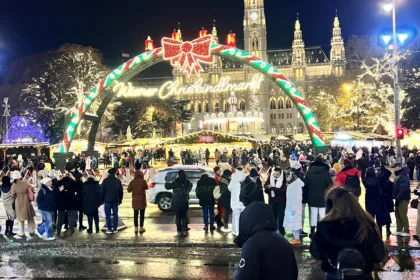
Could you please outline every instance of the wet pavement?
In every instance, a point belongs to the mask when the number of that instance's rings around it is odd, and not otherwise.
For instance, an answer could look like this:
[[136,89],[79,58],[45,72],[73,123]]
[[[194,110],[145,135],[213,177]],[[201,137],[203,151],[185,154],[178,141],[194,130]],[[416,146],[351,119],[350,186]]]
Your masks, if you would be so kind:
[[[3,250],[0,254],[0,278],[15,279],[64,278],[105,279],[231,279],[237,268],[237,264],[240,258],[240,250],[235,248],[200,248],[149,247],[139,248],[81,247],[47,248],[41,246],[35,249],[19,248]],[[419,259],[420,251],[392,251],[385,266],[385,271],[375,272],[376,279],[392,280],[401,279],[420,279],[420,268]],[[308,251],[296,248],[295,253],[299,267],[299,279],[306,280],[324,279],[324,275],[320,268],[319,262],[312,259]]]

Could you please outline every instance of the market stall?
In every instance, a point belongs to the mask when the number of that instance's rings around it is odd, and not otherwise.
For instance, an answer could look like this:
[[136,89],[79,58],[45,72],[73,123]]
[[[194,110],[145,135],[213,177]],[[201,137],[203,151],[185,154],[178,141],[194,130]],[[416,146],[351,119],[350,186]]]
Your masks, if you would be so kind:
[[184,136],[173,139],[166,142],[166,156],[171,148],[174,153],[176,158],[179,159],[181,150],[186,150],[186,149],[194,151],[200,150],[200,149],[204,151],[208,148],[210,151],[210,157],[214,159],[214,153],[217,148],[222,154],[225,147],[228,151],[228,157],[229,157],[233,149],[248,149],[252,148],[252,142],[255,141],[250,138],[243,137],[225,134],[205,130],[185,136]]

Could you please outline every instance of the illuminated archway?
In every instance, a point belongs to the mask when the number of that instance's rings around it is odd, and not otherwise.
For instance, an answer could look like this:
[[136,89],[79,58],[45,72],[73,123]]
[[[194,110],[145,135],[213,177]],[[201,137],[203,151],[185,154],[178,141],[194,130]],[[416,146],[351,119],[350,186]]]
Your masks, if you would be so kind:
[[[211,54],[217,56],[224,57],[241,62],[255,69],[270,79],[280,87],[295,105],[302,117],[306,125],[311,138],[312,142],[315,147],[324,147],[325,143],[323,139],[323,135],[310,107],[302,95],[291,81],[273,66],[257,57],[245,51],[236,48],[218,44],[211,44]],[[118,82],[127,81],[145,69],[163,60],[163,48],[158,48],[141,54],[124,63],[99,82],[98,84],[86,98],[83,103],[79,106],[78,111],[74,113],[70,123],[65,132],[60,150],[60,152],[68,152],[75,133],[79,124],[82,119],[88,119],[92,116],[86,113],[91,105],[99,96],[106,89]],[[101,103],[100,110],[104,110],[114,96],[107,94]],[[96,121],[94,130],[95,135],[98,128],[98,121]]]

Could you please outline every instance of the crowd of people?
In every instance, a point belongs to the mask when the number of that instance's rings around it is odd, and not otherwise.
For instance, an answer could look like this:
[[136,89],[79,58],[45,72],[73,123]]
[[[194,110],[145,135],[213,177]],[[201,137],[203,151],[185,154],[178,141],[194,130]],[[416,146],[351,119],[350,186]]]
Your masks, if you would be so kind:
[[[242,259],[247,262],[237,270],[236,279],[245,279],[249,275],[258,275],[257,279],[270,279],[273,262],[284,267],[284,273],[293,277],[288,279],[297,279],[297,267],[291,246],[302,244],[302,238],[308,235],[312,241],[310,249],[312,256],[322,261],[322,269],[327,273],[327,279],[340,279],[338,267],[355,266],[363,277],[368,280],[374,265],[384,259],[383,231],[385,227],[387,237],[391,234],[404,237],[410,236],[407,213],[411,196],[410,181],[420,176],[420,152],[414,147],[410,150],[405,147],[403,164],[395,161],[392,147],[365,149],[333,147],[324,154],[314,155],[311,146],[303,143],[274,142],[269,145],[255,145],[250,149],[238,148],[231,151],[214,151],[216,163],[224,161],[230,168],[214,167],[214,178],[205,172],[198,181],[195,191],[202,208],[204,231],[212,231],[223,228],[228,231],[231,212],[231,232],[235,238],[235,243],[242,248]],[[60,179],[56,178],[54,172],[47,172],[42,164],[48,163],[47,158],[37,164],[41,175],[40,186],[36,195],[34,186],[24,179],[13,159],[9,174],[2,178],[1,194],[7,217],[5,235],[14,238],[25,238],[25,221],[31,238],[36,235],[48,241],[55,240],[55,236],[61,236],[64,230],[72,235],[77,227],[90,233],[99,232],[99,213],[102,206],[106,222],[106,235],[118,232],[118,210],[124,196],[123,182],[115,175],[121,166],[135,170],[134,177],[128,184],[127,192],[132,193],[134,232],[142,234],[146,231],[144,224],[147,205],[146,198],[147,182],[142,171],[154,157],[153,153],[147,150],[137,154],[130,150],[119,155],[111,153],[105,155],[113,164],[106,178],[100,183],[95,180],[94,173],[88,171],[98,169],[98,160],[93,156],[87,157],[83,155],[67,160],[67,173]],[[175,220],[178,236],[188,235],[189,196],[193,186],[184,170],[180,170],[176,179],[165,184],[165,188],[172,191],[171,209],[175,214]],[[209,164],[210,152],[208,148],[199,154],[186,149],[179,154],[183,164]],[[36,214],[32,202],[36,203],[43,222],[36,227],[34,218]],[[359,202],[363,186],[366,192],[364,212]],[[395,215],[397,226],[395,233],[391,233],[391,212]],[[304,232],[307,207],[309,211],[309,232]],[[13,233],[14,221],[19,222],[19,233]],[[420,241],[420,220],[414,238]],[[289,231],[293,237],[289,242],[280,236],[286,236]],[[420,196],[420,183],[415,194]],[[258,261],[260,269],[252,269]],[[176,156],[169,150],[169,159]],[[391,181],[392,170],[395,174],[395,179]],[[84,174],[88,176],[86,181],[82,180]],[[83,221],[87,217],[87,228]]]

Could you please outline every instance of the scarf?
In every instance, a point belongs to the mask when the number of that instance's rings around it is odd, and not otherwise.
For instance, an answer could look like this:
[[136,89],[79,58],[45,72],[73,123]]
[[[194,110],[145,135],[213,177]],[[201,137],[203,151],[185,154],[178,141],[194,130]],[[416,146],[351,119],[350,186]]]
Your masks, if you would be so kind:
[[283,184],[284,178],[284,172],[281,172],[281,174],[279,178],[278,177],[276,184],[275,181],[276,180],[272,174],[270,177],[270,183],[273,187],[277,188],[281,188]]

